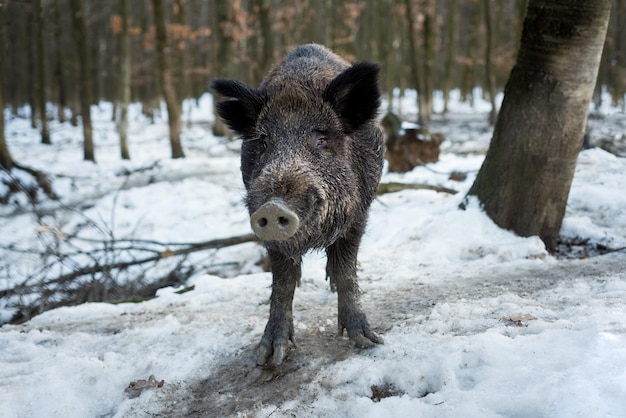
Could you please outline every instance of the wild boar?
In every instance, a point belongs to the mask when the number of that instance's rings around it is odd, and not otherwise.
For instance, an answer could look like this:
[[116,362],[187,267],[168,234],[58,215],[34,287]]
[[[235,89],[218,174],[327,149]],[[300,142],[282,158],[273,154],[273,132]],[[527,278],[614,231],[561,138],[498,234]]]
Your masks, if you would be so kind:
[[300,281],[302,256],[311,249],[324,249],[327,254],[327,277],[338,294],[338,327],[340,336],[345,331],[357,347],[368,348],[384,341],[373,331],[360,304],[360,292],[357,282],[357,253],[366,224],[370,205],[375,197],[383,166],[383,134],[376,121],[380,98],[378,83],[379,65],[369,62],[350,64],[323,46],[312,44],[297,47],[272,69],[256,90],[240,81],[221,79],[214,80],[210,86],[224,98],[217,105],[218,114],[231,130],[242,139],[241,172],[247,193],[245,199],[253,231],[263,242],[268,252],[273,277],[269,319],[257,351],[257,364],[273,366],[280,365],[286,356],[290,341],[294,342],[292,303],[296,285]]

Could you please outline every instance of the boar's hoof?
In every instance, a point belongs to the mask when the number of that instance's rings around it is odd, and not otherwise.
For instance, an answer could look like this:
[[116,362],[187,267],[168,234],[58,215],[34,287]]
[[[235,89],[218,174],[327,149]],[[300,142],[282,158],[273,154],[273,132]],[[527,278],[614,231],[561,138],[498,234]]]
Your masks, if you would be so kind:
[[266,346],[261,345],[257,349],[257,366],[275,367],[281,365],[286,357],[287,347],[284,345],[278,345],[273,348]]
[[384,340],[379,335],[369,330],[362,335],[359,334],[351,336],[350,339],[353,343],[356,348],[363,348],[363,349],[375,347],[378,344],[384,344]]
[[256,354],[257,358],[257,365],[271,368],[274,367],[280,366],[287,357],[287,353],[291,347],[290,347],[289,343],[291,342],[291,346],[296,347],[295,341],[291,338],[286,341],[274,341],[271,345],[263,340],[257,348]]
[[250,216],[251,226],[255,234],[263,241],[283,241],[288,239],[294,235],[297,231],[300,223],[298,216],[291,210],[282,199],[273,199],[263,205]]
[[339,336],[343,335],[343,331],[346,330],[349,337],[356,348],[371,348],[379,344],[384,344],[383,338],[374,332],[371,328],[365,316],[360,307],[354,307],[351,309],[345,307],[341,308],[339,310],[338,333]]

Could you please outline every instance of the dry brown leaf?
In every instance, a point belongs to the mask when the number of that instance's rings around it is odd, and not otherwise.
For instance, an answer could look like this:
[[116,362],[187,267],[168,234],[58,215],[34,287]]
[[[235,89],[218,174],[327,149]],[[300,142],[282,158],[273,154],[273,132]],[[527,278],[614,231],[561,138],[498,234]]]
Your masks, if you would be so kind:
[[129,385],[125,390],[126,395],[130,398],[134,398],[138,397],[141,393],[147,389],[154,388],[160,388],[165,384],[164,380],[158,381],[154,375],[150,375],[147,380],[140,380],[132,381]]
[[539,319],[530,314],[517,314],[515,315],[502,317],[501,320],[505,322],[506,326],[514,326],[518,327],[527,326],[526,322],[533,320]]

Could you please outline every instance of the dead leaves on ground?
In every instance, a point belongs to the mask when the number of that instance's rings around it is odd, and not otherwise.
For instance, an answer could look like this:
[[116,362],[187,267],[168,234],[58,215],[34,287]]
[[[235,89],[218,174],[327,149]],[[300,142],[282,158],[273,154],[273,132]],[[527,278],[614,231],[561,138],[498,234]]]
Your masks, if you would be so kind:
[[164,380],[157,381],[154,375],[150,375],[147,380],[140,380],[132,381],[129,385],[125,390],[126,395],[130,398],[135,398],[141,395],[145,390],[153,388],[160,388],[165,384]]

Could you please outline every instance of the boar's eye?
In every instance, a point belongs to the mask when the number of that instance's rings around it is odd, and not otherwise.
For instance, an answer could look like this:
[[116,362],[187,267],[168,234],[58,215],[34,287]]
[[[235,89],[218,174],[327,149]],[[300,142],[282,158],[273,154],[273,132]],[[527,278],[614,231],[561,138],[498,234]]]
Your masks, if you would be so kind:
[[328,147],[328,138],[326,134],[322,132],[318,131],[314,131],[313,136],[313,140],[314,148],[317,149],[327,149]]
[[268,146],[268,140],[267,135],[263,134],[261,134],[258,139],[258,147],[261,153],[264,153],[266,150]]

